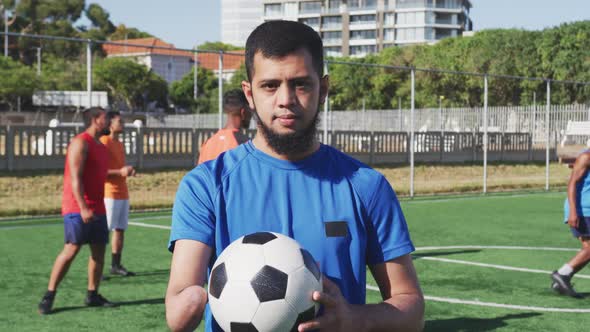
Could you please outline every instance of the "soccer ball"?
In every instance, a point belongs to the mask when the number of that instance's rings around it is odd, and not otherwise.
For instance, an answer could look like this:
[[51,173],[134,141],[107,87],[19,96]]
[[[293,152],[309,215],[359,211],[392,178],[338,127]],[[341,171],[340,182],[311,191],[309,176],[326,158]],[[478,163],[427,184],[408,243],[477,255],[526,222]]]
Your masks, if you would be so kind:
[[321,272],[312,255],[294,240],[281,234],[268,232],[258,232],[241,237],[230,244],[220,255],[214,264],[208,282],[209,305],[214,318],[222,329],[227,332],[246,331],[268,332],[273,331],[296,331],[299,324],[311,320],[316,316],[319,306],[312,298],[312,292],[322,290]]

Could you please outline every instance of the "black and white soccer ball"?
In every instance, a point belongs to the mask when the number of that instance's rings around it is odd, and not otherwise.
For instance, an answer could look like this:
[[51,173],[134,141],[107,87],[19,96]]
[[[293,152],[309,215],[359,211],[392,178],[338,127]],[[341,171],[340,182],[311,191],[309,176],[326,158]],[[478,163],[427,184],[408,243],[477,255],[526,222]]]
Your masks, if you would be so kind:
[[316,316],[319,306],[312,299],[313,292],[322,290],[322,278],[320,270],[312,255],[294,240],[281,234],[268,232],[258,232],[241,237],[230,244],[218,257],[211,271],[208,284],[209,304],[213,316],[221,328],[226,332],[251,331],[265,332],[276,331],[297,331],[298,324],[311,320]]

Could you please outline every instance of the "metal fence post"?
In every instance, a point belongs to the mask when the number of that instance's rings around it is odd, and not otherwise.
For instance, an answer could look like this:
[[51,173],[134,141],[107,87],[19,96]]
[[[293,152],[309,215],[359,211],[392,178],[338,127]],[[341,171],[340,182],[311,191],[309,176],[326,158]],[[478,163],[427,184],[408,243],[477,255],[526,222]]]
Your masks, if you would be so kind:
[[[329,107],[329,95],[326,95],[324,103],[323,125],[323,142],[324,144],[328,144],[328,125],[329,117],[328,119]],[[327,63],[324,63],[324,75],[328,75],[328,67]]]
[[13,171],[14,169],[14,133],[11,127],[12,126],[7,126],[6,139],[6,148],[5,150],[7,158],[7,170],[9,171]]
[[198,161],[199,156],[198,139],[198,131],[195,129],[194,128],[191,132],[191,152],[194,158],[194,165],[196,165]]
[[415,69],[413,66],[411,69],[411,104],[410,127],[410,197],[414,197],[414,178],[415,174],[414,159],[414,146],[415,140],[414,133],[415,111]]
[[222,116],[223,112],[223,56],[224,52],[220,50],[219,54],[219,58],[218,87],[218,99],[219,97],[218,104],[219,112],[218,127],[220,130],[223,126],[223,120]]
[[373,166],[374,162],[375,145],[374,140],[374,133],[372,130],[370,133],[370,142],[369,149],[370,147],[369,165]]
[[144,154],[144,138],[143,133],[144,135],[143,129],[144,128],[140,127],[138,129],[137,127],[136,145],[137,161],[137,165],[138,169],[142,169],[144,164],[143,158]]
[[550,117],[550,113],[551,91],[551,81],[547,79],[546,84],[547,89],[546,104],[545,124],[546,134],[546,177],[545,190],[548,191],[549,189],[549,179],[550,173],[549,169],[550,165],[549,159],[550,155],[550,123],[549,125]]
[[483,173],[483,194],[487,193],[487,168],[488,136],[488,77],[487,73],[484,77],[484,107],[483,124],[484,128],[483,141],[483,164],[484,168]]
[[88,108],[92,107],[92,49],[91,51],[92,40],[88,39],[87,42],[87,78]]

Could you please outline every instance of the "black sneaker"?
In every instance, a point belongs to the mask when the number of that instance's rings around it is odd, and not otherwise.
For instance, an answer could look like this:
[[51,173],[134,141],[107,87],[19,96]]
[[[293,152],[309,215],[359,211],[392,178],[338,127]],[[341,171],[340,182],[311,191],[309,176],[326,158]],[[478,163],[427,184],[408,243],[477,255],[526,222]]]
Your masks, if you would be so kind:
[[52,308],[55,297],[46,295],[44,295],[38,306],[38,312],[42,315],[46,315],[51,313],[52,312]]
[[571,283],[571,276],[566,276],[560,275],[556,270],[551,274],[552,284],[552,289],[563,295],[570,296],[576,298],[583,298],[580,294],[575,291]]
[[135,276],[135,273],[127,270],[126,268],[121,265],[117,266],[112,266],[110,270],[110,274],[114,275],[127,276]]
[[85,304],[88,306],[95,307],[112,307],[116,306],[116,304],[109,301],[101,295],[99,294],[95,294],[93,295],[87,296],[85,300]]

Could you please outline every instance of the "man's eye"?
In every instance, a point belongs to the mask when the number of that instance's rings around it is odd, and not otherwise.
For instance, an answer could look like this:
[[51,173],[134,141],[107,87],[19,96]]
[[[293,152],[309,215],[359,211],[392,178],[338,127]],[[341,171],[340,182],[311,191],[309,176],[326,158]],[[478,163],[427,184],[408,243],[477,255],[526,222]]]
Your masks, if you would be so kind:
[[266,83],[261,86],[261,87],[266,90],[272,90],[277,88],[277,85],[272,83]]

